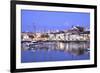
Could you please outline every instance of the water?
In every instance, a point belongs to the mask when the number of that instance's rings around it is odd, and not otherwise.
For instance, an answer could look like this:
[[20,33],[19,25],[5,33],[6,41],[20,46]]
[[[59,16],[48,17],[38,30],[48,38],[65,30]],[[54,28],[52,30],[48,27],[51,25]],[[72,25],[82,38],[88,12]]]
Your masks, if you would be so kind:
[[41,42],[37,43],[34,43],[30,45],[27,49],[22,49],[21,52],[21,61],[22,63],[31,62],[40,62],[55,61],[67,61],[71,60],[69,61],[78,60],[89,60],[90,58],[90,49],[89,42],[66,42],[68,43],[62,42]]

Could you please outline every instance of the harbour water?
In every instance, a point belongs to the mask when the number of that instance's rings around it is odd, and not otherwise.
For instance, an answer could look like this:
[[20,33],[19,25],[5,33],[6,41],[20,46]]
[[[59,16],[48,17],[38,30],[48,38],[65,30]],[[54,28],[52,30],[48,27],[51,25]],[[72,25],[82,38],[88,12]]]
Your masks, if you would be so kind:
[[[90,46],[89,44],[91,43],[87,42],[65,42],[67,43],[63,42],[36,42],[38,43],[34,43],[30,44],[28,48],[26,48],[25,43],[23,47],[22,47],[23,49],[21,51],[21,61],[22,63],[35,62],[40,62],[55,61],[67,61],[71,60],[69,61],[78,60],[89,60],[90,58]],[[27,49],[24,49],[25,48]]]

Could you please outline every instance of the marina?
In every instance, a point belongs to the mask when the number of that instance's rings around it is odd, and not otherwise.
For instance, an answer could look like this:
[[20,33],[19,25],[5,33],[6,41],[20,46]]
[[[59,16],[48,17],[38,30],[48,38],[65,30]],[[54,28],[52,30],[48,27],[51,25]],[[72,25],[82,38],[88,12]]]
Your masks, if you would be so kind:
[[22,33],[21,38],[21,61],[22,63],[27,62],[37,62],[54,61],[62,61],[67,60],[65,61],[74,60],[86,60],[90,59],[90,32],[83,27],[76,26],[68,30],[48,32],[42,33],[38,32],[34,33],[28,32]]
[[[36,10],[35,12],[34,10],[32,11],[22,10],[22,22],[21,39],[21,61],[22,63],[31,62],[38,62],[55,61],[65,61],[82,60],[89,60],[90,58],[90,49],[91,51],[90,44],[90,21],[89,23],[90,19],[89,16],[91,16],[87,13],[83,13],[65,12],[67,13],[63,12],[41,11]],[[80,19],[80,18],[81,15],[84,18]],[[29,17],[29,18],[26,17],[30,16]],[[76,16],[77,18],[76,20]],[[27,14],[24,14],[25,13]],[[33,15],[30,15],[31,14]],[[48,16],[45,16],[46,15]],[[84,17],[85,16],[87,17]],[[39,19],[36,19],[37,18]],[[67,23],[68,22],[70,23]]]
[[22,59],[21,61],[24,63],[25,62],[36,62],[51,61],[60,61],[67,60],[65,61],[72,60],[86,60],[90,58],[89,54],[90,54],[89,42],[76,42],[78,43],[74,42],[64,43],[60,42],[56,43],[58,42],[43,42],[39,43],[32,43],[29,45],[27,45],[27,48],[26,47],[24,44],[23,48],[24,46],[26,49],[22,50],[21,53],[22,51],[21,55],[22,53],[21,58],[22,56],[21,60]]

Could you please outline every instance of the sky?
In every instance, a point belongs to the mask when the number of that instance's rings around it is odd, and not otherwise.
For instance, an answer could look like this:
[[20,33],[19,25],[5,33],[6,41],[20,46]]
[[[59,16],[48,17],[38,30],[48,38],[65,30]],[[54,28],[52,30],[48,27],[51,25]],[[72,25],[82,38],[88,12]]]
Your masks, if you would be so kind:
[[82,13],[78,12],[64,12],[56,11],[58,12],[54,11],[50,11],[36,10],[21,10],[21,32],[46,32],[50,31],[63,30],[67,30],[72,28],[72,26],[81,26],[87,28],[85,29],[89,29],[90,27],[90,13],[86,13],[80,12]]

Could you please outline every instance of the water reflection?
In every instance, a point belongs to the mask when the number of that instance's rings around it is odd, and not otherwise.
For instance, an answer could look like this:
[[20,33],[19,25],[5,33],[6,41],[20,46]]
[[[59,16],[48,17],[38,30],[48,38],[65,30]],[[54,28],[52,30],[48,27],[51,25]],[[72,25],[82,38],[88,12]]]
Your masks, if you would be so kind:
[[73,55],[81,55],[85,53],[88,53],[90,48],[90,45],[89,44],[91,43],[87,42],[32,42],[34,43],[28,42],[29,43],[25,42],[23,43],[22,44],[22,49],[26,50],[24,49],[31,50],[35,50],[33,51],[40,50],[44,50],[48,51],[52,50],[63,51],[69,53]]

